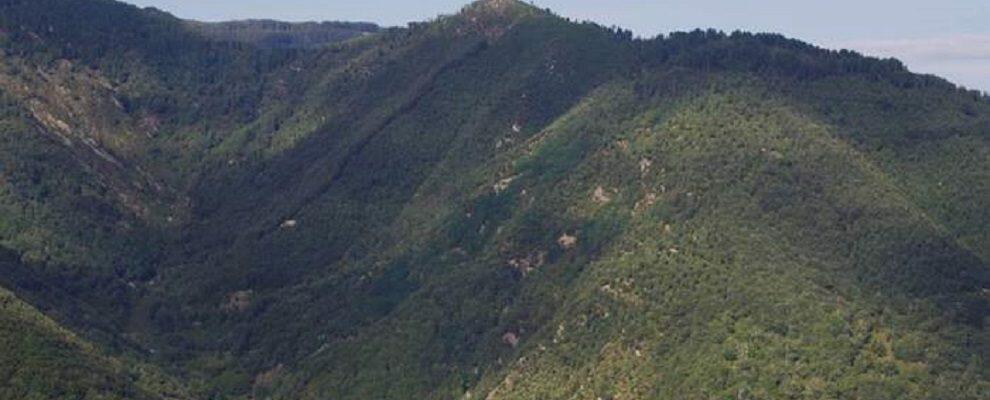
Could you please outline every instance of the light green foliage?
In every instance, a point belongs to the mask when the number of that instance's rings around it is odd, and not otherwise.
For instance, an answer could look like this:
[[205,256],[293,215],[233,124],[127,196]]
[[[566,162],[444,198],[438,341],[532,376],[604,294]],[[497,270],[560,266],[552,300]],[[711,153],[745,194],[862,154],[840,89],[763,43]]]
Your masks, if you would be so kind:
[[[926,333],[908,327],[935,326],[947,312],[965,320],[968,310],[954,307],[939,293],[925,294],[908,280],[917,279],[930,283],[936,272],[922,268],[898,271],[899,276],[876,282],[877,269],[886,264],[906,265],[895,260],[879,260],[853,250],[849,258],[835,257],[867,239],[857,237],[857,230],[869,234],[876,228],[945,240],[912,204],[894,201],[890,210],[880,198],[892,198],[890,183],[851,148],[833,140],[825,126],[803,119],[777,102],[761,100],[751,89],[703,96],[656,125],[637,128],[626,155],[654,160],[643,182],[626,190],[663,187],[653,214],[643,215],[608,256],[592,264],[559,316],[534,338],[527,356],[480,387],[502,398],[614,397],[619,398],[717,397],[770,398],[944,397],[979,398],[987,383],[968,374],[983,367],[975,359],[951,368],[952,360],[968,358],[947,343],[963,343],[979,333],[954,327]],[[845,222],[833,204],[854,205],[871,217]],[[925,351],[905,357],[893,348],[928,343]],[[952,385],[941,385],[932,368],[957,376]],[[965,257],[954,265],[980,268],[979,260]],[[885,241],[911,240],[899,237],[871,243],[882,250]],[[704,168],[715,160],[722,162],[719,168]],[[963,274],[956,284],[972,285]],[[945,268],[934,259],[926,267]],[[881,297],[870,294],[880,288],[886,291]]]

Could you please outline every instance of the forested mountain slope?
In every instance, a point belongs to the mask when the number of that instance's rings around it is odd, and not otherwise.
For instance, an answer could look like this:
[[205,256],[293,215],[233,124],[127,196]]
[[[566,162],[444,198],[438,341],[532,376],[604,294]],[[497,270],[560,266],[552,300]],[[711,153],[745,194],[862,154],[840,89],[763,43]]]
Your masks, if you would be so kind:
[[[67,379],[73,386],[58,393],[14,379],[11,390],[59,399],[99,386],[85,399],[127,396],[214,398],[410,399],[701,398],[983,398],[988,391],[990,251],[990,99],[935,77],[914,75],[897,62],[826,50],[775,35],[694,31],[640,41],[627,32],[568,20],[513,0],[484,0],[465,7],[460,13],[322,46],[272,46],[252,37],[217,40],[179,18],[106,0],[2,0],[0,4],[0,128],[0,245],[12,256],[0,274],[0,283],[56,320],[44,324],[96,343],[94,375]],[[138,365],[156,365],[176,377],[171,386],[151,387],[129,378],[103,378]],[[0,357],[30,361],[21,344],[33,330],[5,327]],[[38,364],[40,369],[69,371],[59,364]]]

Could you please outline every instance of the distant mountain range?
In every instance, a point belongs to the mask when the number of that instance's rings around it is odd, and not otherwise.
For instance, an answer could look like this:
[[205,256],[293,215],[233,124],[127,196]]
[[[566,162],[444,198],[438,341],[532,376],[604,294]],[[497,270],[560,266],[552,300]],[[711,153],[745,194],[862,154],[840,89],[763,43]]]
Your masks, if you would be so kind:
[[990,98],[934,76],[912,75],[899,61],[819,48],[781,35],[692,31],[639,40],[626,30],[573,22],[516,0],[478,0],[454,14],[396,29],[349,23],[293,24],[270,21],[199,23],[109,0],[0,0],[0,319],[0,399],[985,399],[990,390],[990,273]]
[[334,22],[314,22],[292,23],[269,20],[247,20],[243,21],[218,22],[211,23],[192,21],[188,22],[192,29],[216,40],[223,41],[248,43],[262,48],[316,48],[337,42],[377,32],[381,29],[376,24],[366,23]]

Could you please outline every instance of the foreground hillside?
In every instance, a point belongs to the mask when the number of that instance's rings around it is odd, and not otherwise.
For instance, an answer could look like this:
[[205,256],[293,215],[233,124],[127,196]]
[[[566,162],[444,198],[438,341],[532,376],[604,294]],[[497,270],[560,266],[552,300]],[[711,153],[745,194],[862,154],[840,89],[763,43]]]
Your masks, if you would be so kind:
[[[4,324],[0,356],[28,369],[68,373],[57,390],[20,377],[8,379],[12,392],[27,398],[156,398],[467,399],[645,398],[980,399],[989,391],[987,318],[990,305],[990,99],[934,77],[913,75],[898,62],[829,51],[777,36],[698,31],[645,40],[587,23],[574,23],[513,0],[486,0],[467,6],[458,14],[317,48],[266,45],[254,37],[219,39],[167,14],[104,0],[4,0],[0,2],[0,150],[0,246],[13,255],[0,274],[0,284],[47,313],[52,320],[11,296],[2,318],[32,318],[34,325]],[[177,377],[155,387],[131,372],[152,364]]]
[[[76,398],[101,399],[187,399],[192,397],[173,379],[166,376],[157,368],[127,360],[107,356],[95,346],[63,328],[5,289],[0,289],[0,378],[0,398],[12,399]],[[14,268],[17,261],[5,250],[0,257],[0,263],[5,269]]]

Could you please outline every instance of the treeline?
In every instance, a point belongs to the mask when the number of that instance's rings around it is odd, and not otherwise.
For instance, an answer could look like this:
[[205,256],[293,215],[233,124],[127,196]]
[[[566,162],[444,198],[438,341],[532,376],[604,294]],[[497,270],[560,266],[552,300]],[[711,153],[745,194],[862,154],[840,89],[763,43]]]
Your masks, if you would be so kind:
[[847,50],[826,50],[798,40],[790,39],[778,34],[739,32],[727,33],[715,30],[695,30],[688,32],[678,32],[656,38],[644,44],[644,54],[648,61],[678,65],[705,70],[731,70],[757,73],[763,75],[788,76],[801,79],[813,79],[836,75],[857,74],[893,83],[900,87],[908,88],[916,86],[952,86],[941,78],[911,74],[899,60],[866,57],[856,52]]
[[837,50],[825,49],[812,44],[773,33],[756,33],[737,31],[730,33],[714,29],[698,29],[691,31],[662,34],[650,39],[636,38],[632,31],[615,26],[607,27],[591,22],[581,24],[594,26],[617,41],[633,44],[638,50],[642,63],[651,67],[664,66],[676,66],[712,72],[729,71],[752,73],[768,77],[787,77],[799,79],[816,79],[845,75],[860,75],[871,80],[887,82],[904,89],[927,87],[966,91],[973,97],[988,98],[988,94],[977,90],[967,90],[937,76],[912,73],[900,60],[893,58],[882,59],[863,55],[855,51],[845,49]]

